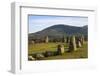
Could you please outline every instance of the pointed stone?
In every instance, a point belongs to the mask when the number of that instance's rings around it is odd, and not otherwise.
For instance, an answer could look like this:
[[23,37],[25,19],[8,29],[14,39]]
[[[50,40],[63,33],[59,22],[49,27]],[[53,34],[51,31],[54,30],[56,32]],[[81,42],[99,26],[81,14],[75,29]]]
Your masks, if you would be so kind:
[[76,51],[77,49],[76,45],[76,41],[75,36],[72,36],[70,39],[69,47],[69,51]]

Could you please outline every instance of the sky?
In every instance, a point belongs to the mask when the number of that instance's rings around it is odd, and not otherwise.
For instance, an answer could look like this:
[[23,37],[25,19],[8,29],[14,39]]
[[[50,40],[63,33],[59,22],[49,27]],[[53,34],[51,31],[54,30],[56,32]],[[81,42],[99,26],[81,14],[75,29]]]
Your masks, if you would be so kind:
[[41,15],[30,15],[29,14],[28,19],[29,33],[34,33],[42,30],[48,27],[58,24],[63,24],[68,25],[81,27],[85,25],[88,25],[88,17],[84,17],[74,16],[49,16],[43,15],[45,16]]

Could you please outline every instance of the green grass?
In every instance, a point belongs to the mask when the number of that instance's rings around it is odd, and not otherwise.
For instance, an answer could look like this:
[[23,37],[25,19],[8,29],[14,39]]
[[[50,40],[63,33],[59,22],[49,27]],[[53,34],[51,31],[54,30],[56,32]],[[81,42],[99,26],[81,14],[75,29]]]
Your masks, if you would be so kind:
[[28,53],[30,54],[35,52],[39,52],[50,51],[56,51],[57,49],[57,45],[59,44],[63,44],[66,50],[67,46],[67,43],[37,43],[35,44],[29,44],[28,49]]
[[[54,56],[49,57],[45,57],[44,60],[48,60],[61,59],[75,59],[84,58],[88,58],[88,45],[86,41],[85,43],[81,48],[77,48],[77,50],[72,52],[67,52],[62,55]],[[56,51],[57,49],[57,45],[59,44],[63,44],[65,48],[66,51],[68,46],[66,43],[38,43],[36,44],[31,44],[27,47],[29,47],[28,50],[29,50],[28,53],[31,54],[35,52],[38,53],[38,52],[51,51]]]
[[46,60],[59,59],[77,59],[84,58],[88,58],[88,52],[87,47],[87,43],[85,43],[82,47],[77,49],[76,51],[71,52],[67,53],[69,52],[63,54],[63,55],[54,56],[46,58],[44,59]]

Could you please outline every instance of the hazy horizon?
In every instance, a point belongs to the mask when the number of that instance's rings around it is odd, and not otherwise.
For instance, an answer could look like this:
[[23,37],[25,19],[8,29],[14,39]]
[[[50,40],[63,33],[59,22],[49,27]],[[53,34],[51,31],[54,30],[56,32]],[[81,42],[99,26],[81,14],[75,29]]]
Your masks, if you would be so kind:
[[37,15],[30,15],[29,14],[28,19],[29,25],[28,23],[29,29],[29,33],[34,33],[40,31],[44,29],[52,26],[58,24],[70,25],[71,26],[82,27],[86,25],[88,25],[88,17],[84,17],[74,16],[51,16]]

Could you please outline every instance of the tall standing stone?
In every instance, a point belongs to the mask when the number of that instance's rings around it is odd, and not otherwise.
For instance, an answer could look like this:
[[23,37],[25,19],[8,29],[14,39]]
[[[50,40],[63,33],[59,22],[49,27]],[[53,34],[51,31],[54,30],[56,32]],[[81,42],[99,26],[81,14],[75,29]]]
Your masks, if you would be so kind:
[[77,49],[76,45],[76,41],[75,36],[73,36],[70,38],[69,47],[69,51],[76,51]]

